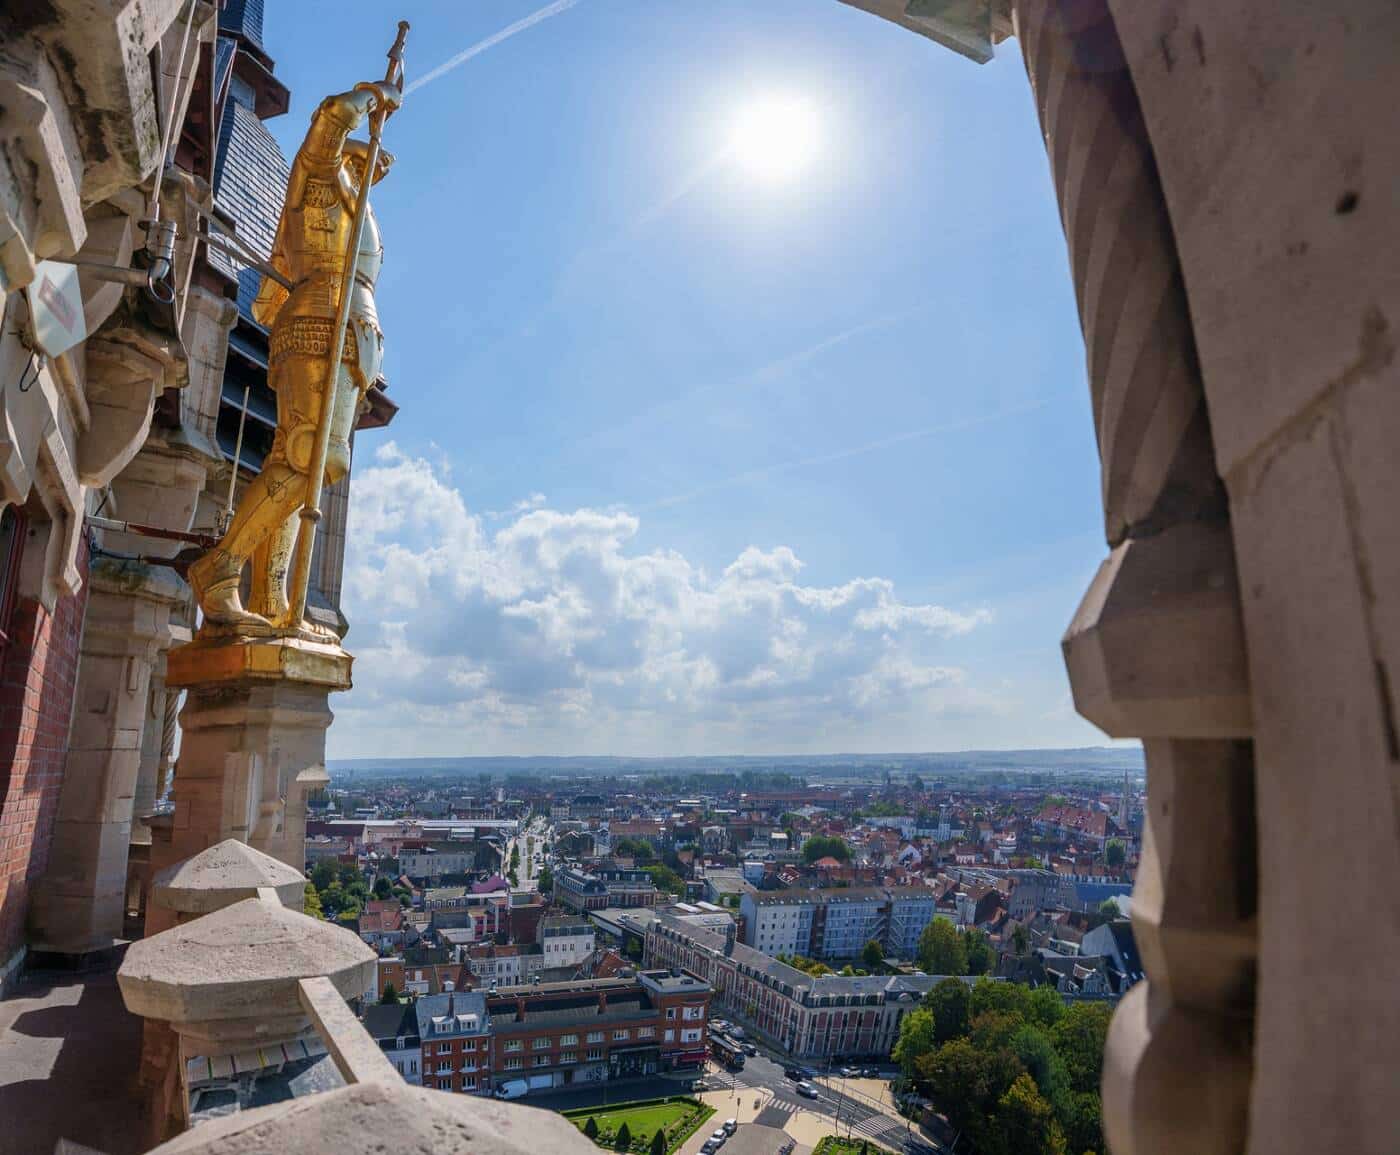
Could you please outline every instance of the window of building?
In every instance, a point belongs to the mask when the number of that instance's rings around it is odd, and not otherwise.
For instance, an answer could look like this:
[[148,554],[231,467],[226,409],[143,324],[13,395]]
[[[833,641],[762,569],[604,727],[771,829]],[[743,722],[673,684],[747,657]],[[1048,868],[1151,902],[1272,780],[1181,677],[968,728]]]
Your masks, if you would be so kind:
[[698,1029],[689,1029],[681,1031],[681,1041],[684,1043],[700,1042],[702,1032]]
[[604,1051],[600,1048],[592,1048],[587,1051],[587,1059],[590,1061],[598,1061],[604,1058]]
[[612,1032],[612,1037],[614,1041],[630,1039],[630,1032],[626,1029],[617,1029]]
[[505,1052],[517,1052],[523,1050],[523,1044],[521,1040],[507,1040],[504,1047]]
[[520,1058],[510,1058],[505,1061],[504,1066],[505,1070],[520,1070],[523,1066],[523,1060]]
[[652,1027],[642,1027],[637,1029],[638,1038],[651,1038],[655,1036],[655,1029]]
[[532,1042],[532,1048],[536,1051],[550,1049],[552,1045],[552,1039],[548,1037],[537,1037]]
[[703,1019],[704,1015],[704,1008],[700,1006],[687,1006],[683,1008],[683,1017],[685,1020],[692,1021]]
[[451,1091],[451,1085],[450,1080],[444,1079],[439,1079],[437,1085],[437,1089],[444,1091]]
[[560,1054],[560,1062],[563,1064],[572,1064],[578,1062],[577,1052],[573,1051],[567,1051]]
[[667,1029],[664,1034],[664,1042],[673,1042],[675,1038],[675,1031],[672,1029]]
[[537,1068],[548,1066],[550,1061],[548,1055],[538,1055],[533,1058],[533,1066]]
[[578,1036],[575,1034],[568,1034],[560,1037],[559,1042],[561,1046],[572,1046],[578,1044]]
[[604,1033],[599,1031],[589,1032],[586,1039],[587,1043],[596,1043],[604,1041]]
[[475,1090],[477,1085],[476,1077],[470,1076],[463,1079],[463,1090]]
[[666,1010],[666,1018],[669,1022],[675,1020],[676,1016],[676,1007],[668,1007]]

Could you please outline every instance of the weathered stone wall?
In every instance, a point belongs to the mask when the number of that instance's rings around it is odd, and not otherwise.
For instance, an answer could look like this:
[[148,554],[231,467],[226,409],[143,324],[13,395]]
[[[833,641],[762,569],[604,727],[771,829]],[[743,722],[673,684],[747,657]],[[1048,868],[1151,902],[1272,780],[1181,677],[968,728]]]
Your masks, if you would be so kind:
[[[10,640],[0,659],[0,995],[6,984],[2,972],[20,953],[31,887],[46,870],[63,775],[87,592],[85,579],[78,594],[59,598],[51,612],[35,597],[21,597],[14,611]],[[88,560],[85,546],[80,552],[80,571],[86,579]]]

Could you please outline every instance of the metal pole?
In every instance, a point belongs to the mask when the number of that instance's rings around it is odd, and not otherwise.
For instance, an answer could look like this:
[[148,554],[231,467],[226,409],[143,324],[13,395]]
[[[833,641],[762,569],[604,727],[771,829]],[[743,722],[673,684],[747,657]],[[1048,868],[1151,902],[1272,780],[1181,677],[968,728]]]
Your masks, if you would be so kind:
[[[380,153],[382,131],[388,110],[381,107],[372,112],[369,148],[366,157],[342,274],[341,292],[326,386],[308,482],[307,496],[300,514],[302,524],[294,559],[290,621],[298,629],[303,619],[307,600],[314,538],[322,512],[320,508],[333,414],[335,393],[348,323],[356,263],[368,206],[369,192]],[[385,84],[393,84],[402,74],[403,47],[410,24],[402,20],[398,26],[398,36],[388,55]]]

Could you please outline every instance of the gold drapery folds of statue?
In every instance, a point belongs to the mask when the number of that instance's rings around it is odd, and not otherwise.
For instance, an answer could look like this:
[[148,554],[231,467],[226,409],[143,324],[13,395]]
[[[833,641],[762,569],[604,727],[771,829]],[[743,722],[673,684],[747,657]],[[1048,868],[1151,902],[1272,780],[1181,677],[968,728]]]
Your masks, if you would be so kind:
[[[306,590],[289,586],[289,568],[299,532],[314,534],[320,486],[311,484],[317,457],[324,453],[323,484],[343,477],[350,468],[350,434],[381,366],[382,340],[373,295],[383,256],[379,229],[361,186],[381,180],[392,163],[392,156],[378,148],[378,128],[401,103],[400,83],[387,80],[358,84],[353,90],[324,99],[294,160],[270,264],[292,284],[291,290],[265,276],[253,308],[254,319],[270,328],[269,384],[277,395],[278,421],[274,442],[259,476],[249,484],[221,541],[189,567],[189,579],[204,615],[204,636],[293,636],[335,638],[302,620]],[[343,293],[350,294],[340,364],[332,366]],[[350,134],[369,117],[375,120],[371,145],[350,139]],[[244,572],[251,562],[248,605],[240,596]],[[329,419],[329,438],[323,451],[317,447]],[[359,242],[351,262],[348,249],[358,230]],[[298,567],[304,584],[309,557]],[[357,231],[357,207],[364,213]],[[374,173],[364,170],[373,157]]]

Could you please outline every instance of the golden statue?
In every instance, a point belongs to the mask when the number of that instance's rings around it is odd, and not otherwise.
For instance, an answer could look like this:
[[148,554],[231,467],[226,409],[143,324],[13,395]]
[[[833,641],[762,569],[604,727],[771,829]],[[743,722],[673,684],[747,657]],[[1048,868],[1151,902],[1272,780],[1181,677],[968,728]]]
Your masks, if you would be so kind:
[[[239,636],[302,635],[336,640],[334,635],[303,622],[311,550],[323,484],[343,477],[350,468],[350,434],[381,365],[382,345],[373,292],[383,255],[379,231],[368,202],[368,187],[386,174],[393,158],[378,147],[383,122],[401,103],[401,53],[404,24],[384,82],[366,82],[320,103],[293,164],[270,265],[292,283],[291,290],[265,275],[252,309],[255,320],[270,328],[269,384],[278,398],[278,423],[273,444],[259,476],[249,484],[221,541],[189,567],[188,576],[210,632]],[[369,116],[372,140],[367,144],[348,137]],[[245,609],[240,592],[243,570],[251,560],[250,598]],[[289,588],[288,571],[295,546],[297,557]],[[339,347],[339,366],[331,371]]]

